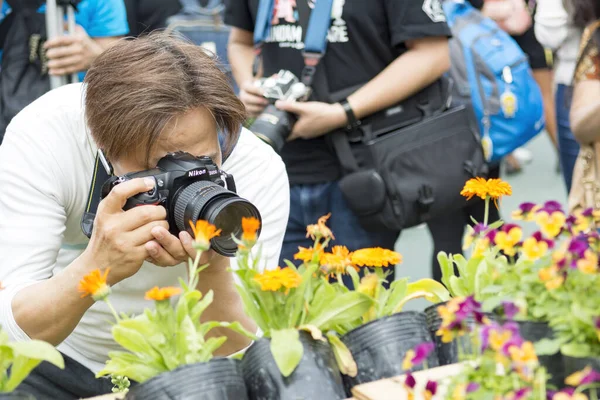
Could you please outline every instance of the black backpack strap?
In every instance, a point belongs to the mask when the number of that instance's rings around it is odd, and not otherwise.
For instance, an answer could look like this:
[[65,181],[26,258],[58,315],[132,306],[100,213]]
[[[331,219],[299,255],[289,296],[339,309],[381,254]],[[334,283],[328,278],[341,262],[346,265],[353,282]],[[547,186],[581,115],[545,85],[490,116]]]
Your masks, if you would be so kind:
[[9,13],[0,23],[0,50],[3,50],[6,38],[11,27],[14,19],[14,13]]

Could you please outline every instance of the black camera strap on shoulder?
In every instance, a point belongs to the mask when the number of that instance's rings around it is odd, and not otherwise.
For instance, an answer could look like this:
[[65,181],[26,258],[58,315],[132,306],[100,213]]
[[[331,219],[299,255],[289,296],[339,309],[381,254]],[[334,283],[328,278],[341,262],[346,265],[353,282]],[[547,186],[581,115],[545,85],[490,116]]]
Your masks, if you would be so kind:
[[95,216],[101,199],[102,185],[111,177],[109,165],[105,165],[106,161],[102,159],[103,155],[100,150],[98,150],[95,161],[93,174],[90,186],[86,208],[83,214],[81,222],[81,228],[84,234],[89,238],[91,237]]

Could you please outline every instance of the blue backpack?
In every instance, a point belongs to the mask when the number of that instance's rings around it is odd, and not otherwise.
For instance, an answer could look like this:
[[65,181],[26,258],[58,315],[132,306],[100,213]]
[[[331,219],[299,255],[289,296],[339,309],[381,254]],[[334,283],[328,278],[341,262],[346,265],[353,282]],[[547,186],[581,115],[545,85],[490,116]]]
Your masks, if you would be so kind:
[[526,56],[515,41],[492,20],[485,17],[466,1],[449,0],[442,3],[453,37],[450,41],[451,67],[450,74],[455,83],[453,95],[458,104],[471,104],[477,117],[480,126],[485,156],[489,162],[497,161],[533,138],[544,129],[545,123],[544,117],[543,100],[539,87],[534,79]]

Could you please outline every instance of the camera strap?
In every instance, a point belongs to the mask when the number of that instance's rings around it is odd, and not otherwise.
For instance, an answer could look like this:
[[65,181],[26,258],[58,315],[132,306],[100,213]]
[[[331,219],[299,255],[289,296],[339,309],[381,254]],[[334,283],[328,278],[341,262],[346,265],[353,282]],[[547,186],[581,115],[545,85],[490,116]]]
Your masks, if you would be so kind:
[[103,184],[111,177],[103,162],[101,153],[99,150],[96,156],[93,174],[90,186],[86,208],[83,214],[81,222],[81,228],[84,234],[89,238],[91,237],[93,225],[99,203],[101,199],[101,192]]
[[[314,7],[310,15],[305,37],[305,47],[303,51],[304,65],[301,78],[302,83],[308,87],[312,87],[313,81],[317,66],[326,52],[327,40],[327,36],[331,23],[331,15],[333,4],[333,0],[319,0],[314,2]],[[253,68],[254,75],[256,75],[262,58],[261,56],[263,45],[266,41],[270,33],[271,23],[274,10],[275,0],[260,0],[255,24],[254,33],[255,62]]]

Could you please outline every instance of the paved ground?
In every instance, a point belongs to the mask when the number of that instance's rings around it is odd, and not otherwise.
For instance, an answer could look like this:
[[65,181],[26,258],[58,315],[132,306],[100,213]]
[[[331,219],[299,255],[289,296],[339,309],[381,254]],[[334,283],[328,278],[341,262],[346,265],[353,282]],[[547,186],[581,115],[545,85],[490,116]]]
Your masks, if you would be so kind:
[[[526,146],[533,154],[533,161],[529,164],[524,166],[523,172],[510,176],[502,176],[513,186],[513,196],[504,199],[501,205],[501,213],[506,218],[510,216],[510,212],[517,208],[519,204],[526,201],[539,202],[550,200],[555,200],[566,203],[566,192],[562,177],[557,171],[557,156],[546,134],[544,132]],[[420,226],[403,232],[396,245],[396,250],[402,254],[404,259],[403,264],[397,267],[397,277],[406,276],[413,280],[431,276],[430,267],[430,260],[432,249],[432,245],[429,232],[425,226]],[[422,309],[425,302],[416,301],[409,305],[408,309]]]

